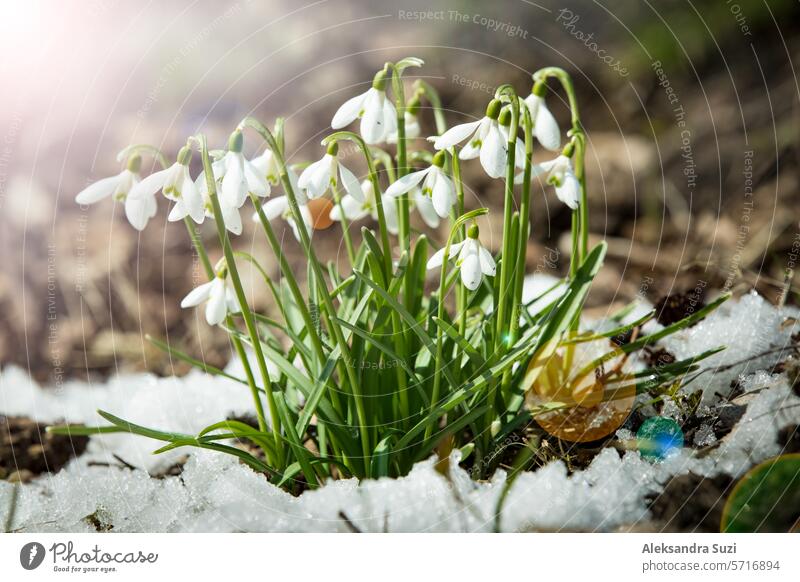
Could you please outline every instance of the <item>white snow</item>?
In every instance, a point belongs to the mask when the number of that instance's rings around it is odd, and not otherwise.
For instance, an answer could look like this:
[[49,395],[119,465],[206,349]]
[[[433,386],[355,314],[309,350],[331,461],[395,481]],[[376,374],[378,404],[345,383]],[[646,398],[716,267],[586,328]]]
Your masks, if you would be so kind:
[[[406,478],[358,482],[351,480],[332,482],[294,498],[230,456],[207,451],[177,450],[164,457],[149,454],[159,445],[145,438],[128,435],[93,436],[86,453],[56,474],[46,474],[21,487],[13,528],[22,531],[95,531],[87,516],[118,531],[350,531],[491,531],[505,476],[500,470],[490,482],[474,482],[452,457],[449,479],[435,471],[432,459],[418,464]],[[695,434],[696,443],[707,447],[701,451],[687,448],[657,464],[643,459],[634,449],[621,454],[611,447],[603,450],[585,470],[569,475],[563,462],[553,462],[534,472],[520,474],[507,497],[501,525],[507,531],[605,531],[648,519],[648,497],[659,493],[669,478],[691,471],[708,476],[722,472],[738,477],[756,463],[781,452],[776,440],[780,428],[800,422],[800,399],[793,394],[785,376],[758,370],[779,360],[781,353],[716,374],[706,373],[690,386],[691,390],[702,388],[712,412],[719,403],[714,393],[728,394],[730,381],[738,379],[748,401],[747,411],[732,433],[716,442],[708,428]],[[248,413],[253,409],[247,388],[233,381],[193,372],[183,378],[160,379],[147,375],[119,376],[101,387],[73,381],[56,390],[39,387],[20,370],[8,366],[0,375],[0,413],[29,416],[43,422],[65,421],[104,424],[95,411],[98,407],[135,422],[168,430],[194,432],[231,414]],[[782,325],[788,317],[797,317],[797,310],[778,310],[754,294],[730,302],[705,321],[663,343],[680,358],[724,343],[730,350],[713,358],[712,366],[725,366],[775,347],[785,346],[797,324]],[[189,458],[180,476],[155,479],[148,474],[187,454]],[[111,451],[141,470],[91,465],[97,461],[112,461]],[[0,481],[0,508],[8,507],[14,485]],[[636,442],[632,433],[623,429],[617,433],[622,442]]]

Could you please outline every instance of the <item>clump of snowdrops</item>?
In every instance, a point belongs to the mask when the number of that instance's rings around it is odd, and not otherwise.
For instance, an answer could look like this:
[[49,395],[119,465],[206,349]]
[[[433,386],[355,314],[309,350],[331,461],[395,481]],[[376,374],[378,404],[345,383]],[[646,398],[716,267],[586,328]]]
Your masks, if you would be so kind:
[[[655,369],[631,371],[619,365],[606,373],[603,363],[622,358],[703,317],[725,297],[676,325],[618,346],[607,341],[645,323],[653,314],[601,334],[578,329],[582,306],[605,255],[605,243],[588,248],[587,196],[584,165],[586,140],[572,83],[565,70],[546,67],[533,75],[532,92],[523,98],[509,85],[500,86],[479,119],[448,128],[437,92],[427,82],[403,80],[407,70],[423,65],[419,58],[406,58],[378,70],[368,90],[347,100],[334,114],[318,160],[306,165],[288,165],[282,120],[270,128],[248,116],[233,131],[224,151],[209,151],[204,134],[190,136],[173,163],[164,153],[148,145],[131,145],[120,153],[123,172],[92,184],[76,197],[84,205],[110,197],[124,204],[126,217],[140,231],[156,213],[158,192],[172,203],[169,220],[184,222],[208,279],[183,298],[182,307],[203,309],[207,323],[225,329],[242,364],[245,377],[234,377],[158,340],[151,342],[208,373],[230,377],[251,391],[257,426],[226,419],[195,434],[180,434],[137,425],[100,410],[109,425],[51,427],[52,431],[75,434],[130,432],[163,441],[158,453],[187,445],[232,454],[284,487],[300,479],[313,488],[328,478],[402,476],[419,460],[460,449],[462,460],[474,454],[476,478],[494,472],[497,446],[540,414],[614,399],[622,388],[651,392],[675,383],[708,354]],[[534,179],[543,179],[573,212],[570,269],[556,299],[532,313],[522,296]],[[495,257],[486,247],[476,219],[490,211],[465,208],[461,166],[477,159],[504,198],[502,247]],[[278,263],[278,277],[270,277],[253,256],[233,249],[232,236],[242,233],[242,211],[253,215]],[[313,237],[317,220],[339,221],[350,266],[346,270],[319,261]],[[238,270],[247,261],[261,273],[281,318],[266,317],[249,306]],[[281,219],[288,222],[309,265],[303,286],[289,264],[272,222]],[[546,104],[547,93],[561,87],[571,108],[571,127],[564,135]],[[572,364],[576,345],[604,340],[608,351],[582,367]],[[445,243],[435,249],[426,235],[412,231],[410,217],[415,210],[430,229],[445,225]],[[347,141],[363,158],[363,182],[340,158],[340,146]],[[438,135],[421,140],[419,115],[431,111]],[[198,226],[212,219],[219,247],[207,248]],[[164,169],[141,177],[142,156],[152,156]],[[539,146],[554,152],[552,161],[534,165],[531,154]],[[246,139],[266,148],[251,160],[243,152]],[[188,168],[194,154],[201,156],[202,172],[193,179]],[[525,399],[538,386],[559,399]],[[355,224],[367,218],[372,221],[354,236]]]

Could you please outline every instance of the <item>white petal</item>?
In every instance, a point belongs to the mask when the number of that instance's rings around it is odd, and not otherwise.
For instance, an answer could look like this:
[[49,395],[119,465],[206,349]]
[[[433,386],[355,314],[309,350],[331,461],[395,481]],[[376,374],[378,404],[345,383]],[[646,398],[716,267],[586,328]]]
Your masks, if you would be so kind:
[[268,181],[277,182],[280,172],[277,162],[273,153],[268,147],[261,155],[251,160],[251,163]]
[[386,134],[386,128],[383,105],[385,98],[382,92],[375,89],[370,89],[367,93],[363,106],[364,112],[360,124],[360,132],[366,143],[370,145],[380,143]]
[[421,130],[417,117],[406,112],[404,115],[406,134],[406,139],[413,139],[419,137]]
[[121,175],[117,175],[102,179],[90,185],[78,194],[74,200],[79,204],[91,204],[109,196],[113,193],[119,184],[121,179]]
[[[426,269],[429,270],[436,268],[441,267],[445,251],[445,247],[443,247],[433,254],[426,265]],[[451,245],[449,251],[448,260],[452,260],[460,251],[466,241],[462,241]]]
[[234,234],[239,235],[242,233],[242,223],[238,208],[234,207],[229,207],[225,205],[221,205],[221,208],[224,222],[227,230]]
[[189,213],[185,203],[183,200],[178,200],[174,205],[170,211],[168,217],[168,221],[173,222],[179,221],[184,219]]
[[388,187],[385,193],[386,196],[395,197],[408,192],[420,183],[431,170],[432,166],[425,169],[410,173],[400,178]]
[[460,249],[458,256],[458,262],[461,262],[466,259],[468,255],[473,254],[478,254],[480,245],[475,239],[467,238],[463,243]]
[[481,270],[484,275],[490,276],[494,276],[496,273],[496,264],[493,258],[487,249],[479,245],[479,249],[478,251]]
[[339,205],[335,205],[332,209],[330,215],[332,220],[341,221],[341,210],[344,209],[344,216],[350,221],[355,221],[367,216],[368,212],[364,208],[363,203],[357,200],[352,195],[345,195],[341,201],[341,209]]
[[[386,141],[391,134],[397,135],[397,113],[393,103],[387,98],[385,98],[383,104],[384,134],[382,141]],[[410,137],[407,132],[406,137]]]
[[204,221],[205,215],[202,196],[197,189],[194,183],[191,179],[187,171],[182,187],[181,201],[185,206],[190,216],[196,223],[200,224]]
[[241,313],[241,307],[238,298],[235,293],[234,289],[226,285],[225,292],[226,305],[228,313]]
[[456,125],[437,138],[434,143],[434,148],[438,150],[446,149],[455,145],[465,140],[477,130],[481,124],[482,120]]
[[155,200],[154,196],[150,196],[142,198],[128,196],[125,201],[125,213],[128,220],[133,227],[140,231],[144,230],[149,220],[155,213]]
[[306,168],[300,176],[298,180],[298,186],[306,191],[309,198],[317,198],[323,195],[330,185],[332,166],[335,160],[330,154],[326,154],[323,158],[313,163]]
[[399,234],[399,228],[397,210],[397,203],[396,199],[385,195],[382,196],[382,202],[384,211],[384,215],[388,232],[394,235]]
[[442,218],[447,218],[454,202],[454,198],[450,183],[446,176],[442,175],[437,175],[435,181],[431,198],[435,209],[438,215]]
[[336,112],[331,122],[332,129],[340,129],[352,123],[359,115],[363,104],[367,96],[368,92],[366,92],[349,99],[343,104],[339,108]]
[[286,196],[282,196],[271,199],[262,206],[262,209],[267,219],[271,221],[279,217],[289,208],[288,197]]
[[196,306],[202,303],[208,299],[210,295],[214,281],[210,281],[200,285],[188,293],[183,299],[179,305],[183,308],[187,308]]
[[488,175],[493,178],[499,178],[503,176],[505,172],[507,159],[506,145],[499,130],[494,126],[489,131],[481,147],[480,156],[481,164]]
[[343,164],[339,163],[339,174],[346,193],[362,203],[364,201],[363,192],[360,183],[353,173],[347,168]]
[[580,184],[575,175],[571,172],[567,172],[564,178],[562,185],[556,187],[556,195],[561,201],[573,210],[578,208],[580,188]]
[[481,267],[477,253],[470,253],[461,264],[460,269],[461,280],[465,287],[471,291],[477,289],[481,281]]
[[542,145],[547,149],[553,151],[557,151],[560,147],[560,130],[554,117],[545,104],[543,99],[539,105],[534,122],[534,134]]
[[421,191],[417,189],[414,196],[417,209],[424,222],[431,228],[437,228],[440,223],[440,219],[429,196],[424,195]]
[[477,158],[480,154],[481,145],[480,141],[471,140],[463,146],[459,152],[459,159],[464,160],[469,160]]
[[253,194],[260,197],[265,197],[270,195],[271,188],[265,176],[250,162],[245,160],[244,163],[245,176],[247,183],[248,190]]
[[205,313],[206,319],[209,325],[216,325],[223,322],[227,314],[226,296],[224,282],[222,279],[216,278],[212,283],[213,287],[207,304]]
[[173,167],[156,172],[148,176],[131,188],[128,197],[138,197],[142,198],[155,195],[158,191],[162,189],[170,177]]
[[226,156],[226,169],[225,174],[222,180],[220,202],[224,205],[237,208],[241,207],[246,199],[247,191],[244,175],[243,158],[239,155],[229,152]]

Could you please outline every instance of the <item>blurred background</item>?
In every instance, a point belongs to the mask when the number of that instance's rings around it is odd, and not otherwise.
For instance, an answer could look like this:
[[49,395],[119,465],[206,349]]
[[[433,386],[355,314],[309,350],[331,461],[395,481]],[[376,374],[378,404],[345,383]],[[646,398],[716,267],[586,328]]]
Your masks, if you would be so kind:
[[[532,71],[547,65],[561,66],[573,74],[589,139],[588,172],[592,235],[609,240],[610,256],[593,291],[592,302],[605,308],[639,297],[654,301],[666,294],[695,289],[757,289],[772,301],[797,302],[794,293],[782,297],[785,273],[800,257],[798,178],[798,77],[800,14],[798,0],[506,1],[378,0],[163,2],[1,0],[0,5],[0,73],[3,83],[0,119],[0,365],[21,365],[38,380],[57,386],[69,378],[100,378],[115,372],[148,369],[163,375],[184,371],[144,340],[149,333],[219,366],[230,358],[227,336],[178,306],[180,299],[202,278],[183,227],[166,223],[168,204],[161,198],[159,213],[141,236],[126,223],[121,205],[107,201],[82,209],[73,199],[88,183],[121,170],[115,154],[130,143],[151,143],[173,157],[187,136],[202,129],[217,148],[242,117],[251,113],[270,125],[278,115],[287,119],[287,146],[292,162],[317,159],[334,110],[347,98],[365,90],[384,61],[411,55],[425,59],[426,67],[409,71],[409,84],[417,74],[440,90],[450,125],[481,116],[495,86],[508,82],[527,95]],[[569,212],[549,190],[534,190],[533,229],[529,257],[531,272],[563,273],[568,261]],[[502,207],[502,182],[488,180],[475,163],[467,166],[468,206]],[[260,258],[272,274],[277,272],[262,235],[248,223],[235,244]],[[314,234],[318,249],[329,260],[342,252],[336,228]],[[562,92],[554,92],[547,100],[564,128],[569,117]],[[270,312],[268,298],[253,277],[250,291],[257,308]],[[500,211],[484,227],[494,249],[499,248]],[[296,243],[288,233],[285,252],[305,271]],[[430,112],[423,111],[423,135],[434,134]],[[247,135],[247,155],[261,151],[254,136]],[[214,225],[207,222],[201,229],[213,249]]]

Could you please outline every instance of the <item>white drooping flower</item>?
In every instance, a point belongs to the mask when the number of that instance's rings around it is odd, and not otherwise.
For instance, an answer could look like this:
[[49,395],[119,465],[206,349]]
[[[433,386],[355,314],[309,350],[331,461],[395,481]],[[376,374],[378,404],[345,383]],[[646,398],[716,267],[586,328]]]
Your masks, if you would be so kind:
[[[235,206],[230,206],[225,203],[217,196],[226,230],[236,235],[240,235],[243,231],[243,227],[239,209]],[[201,173],[195,182],[197,188],[203,201],[204,216],[214,219],[213,204],[210,197],[207,183],[205,179],[205,174]]]
[[307,198],[311,199],[321,198],[331,187],[335,187],[337,183],[337,175],[343,185],[345,192],[359,201],[363,201],[363,194],[358,180],[355,175],[338,160],[338,145],[334,142],[329,145],[325,155],[319,160],[309,165],[301,174],[298,180],[299,189],[305,190]]
[[546,85],[537,82],[534,86],[531,94],[524,100],[529,110],[533,126],[533,133],[542,146],[552,151],[558,151],[561,141],[560,131],[557,122],[545,103],[544,96],[546,92]]
[[507,145],[497,120],[501,110],[501,102],[495,99],[490,102],[487,108],[486,115],[481,120],[458,125],[453,127],[440,136],[434,138],[434,147],[438,150],[446,150],[468,139],[467,143],[459,153],[459,159],[466,160],[480,157],[481,164],[488,175],[493,178],[499,178],[505,175],[507,156]]
[[[448,217],[451,209],[456,201],[456,194],[454,184],[444,172],[445,153],[441,151],[436,153],[431,164],[428,168],[407,174],[390,185],[386,192],[387,196],[396,197],[412,190],[422,182],[421,194],[429,198],[437,215],[442,218]],[[421,213],[425,212],[420,208]]]
[[541,172],[548,172],[547,183],[555,186],[556,195],[561,201],[573,210],[577,208],[579,204],[580,190],[580,183],[574,172],[572,164],[571,158],[563,153],[556,158],[540,164]]
[[[466,240],[450,245],[448,260],[456,259],[456,264],[460,271],[461,280],[465,287],[471,291],[477,289],[481,282],[483,275],[492,276],[496,275],[496,264],[488,250],[483,247],[478,239],[479,233],[478,226],[473,224],[469,229]],[[433,255],[427,263],[427,269],[429,270],[441,267],[444,259],[445,248],[442,248]]]
[[[507,149],[509,140],[510,124],[510,110],[504,109],[499,118],[500,124],[499,128]],[[515,166],[520,169],[524,169],[526,157],[525,145],[523,140],[517,137],[515,144]]]
[[365,92],[350,99],[340,106],[336,112],[331,122],[331,128],[340,130],[360,117],[360,133],[366,143],[372,145],[384,142],[391,135],[396,132],[396,109],[392,103],[387,97],[385,92],[387,72],[385,69],[376,74],[371,88]]
[[415,206],[423,220],[430,228],[438,228],[441,220],[435,209],[430,195],[425,195],[419,187],[416,187],[411,191],[410,196],[413,201]]
[[276,157],[270,148],[267,148],[262,154],[257,157],[252,159],[250,162],[265,178],[269,184],[278,184],[280,175],[280,165],[279,165]]
[[132,191],[140,181],[141,157],[138,155],[134,155],[129,158],[126,168],[117,175],[102,179],[92,184],[79,193],[75,199],[78,204],[92,204],[110,196],[117,201],[124,203],[126,217],[133,227],[140,231],[145,228],[148,221],[156,214],[157,206],[154,195],[144,196],[139,195],[131,196]]
[[228,314],[238,313],[242,310],[233,289],[227,284],[227,268],[218,269],[214,279],[197,287],[184,297],[180,304],[182,308],[195,307],[206,301],[205,317],[209,325],[217,325],[223,322]]
[[[406,139],[414,139],[420,136],[421,130],[417,116],[414,114],[407,111],[404,113],[405,135]],[[392,144],[397,143],[398,134],[396,130],[388,136],[386,142]]]
[[166,169],[153,173],[136,184],[129,193],[129,197],[136,200],[141,199],[153,198],[160,189],[166,198],[175,202],[174,206],[169,215],[168,220],[173,221],[181,220],[188,215],[197,223],[202,223],[205,217],[202,197],[189,173],[189,164],[191,157],[191,150],[187,147],[183,147],[179,153],[177,162]]
[[228,149],[223,158],[213,163],[213,170],[216,180],[220,182],[219,193],[220,203],[225,206],[239,208],[243,205],[249,192],[262,198],[270,195],[270,186],[264,174],[250,161],[245,158],[242,152],[243,144],[243,137],[241,131],[236,130],[229,138]]
[[[341,203],[334,206],[330,213],[330,218],[335,221],[342,221],[342,210],[346,219],[351,222],[357,221],[369,216],[378,221],[378,212],[373,187],[370,180],[363,180],[361,184],[364,200],[360,202],[349,194],[341,198]],[[396,200],[384,192],[381,197],[387,231],[396,236],[399,232]]]
[[[295,237],[299,242],[301,239],[296,220],[292,212],[288,197],[284,195],[270,199],[262,206],[262,210],[267,219],[271,221],[277,218],[281,218],[287,222],[293,231]],[[312,234],[313,219],[310,211],[307,205],[299,205],[300,214],[301,214],[306,231],[310,237]],[[253,216],[253,221],[258,221],[259,217],[257,211]]]
[[[265,217],[270,221],[280,217],[288,223],[292,230],[296,239],[300,242],[300,235],[289,202],[289,198],[285,195],[269,199],[262,207]],[[313,218],[310,210],[307,205],[308,201],[303,192],[298,185],[298,178],[293,169],[289,168],[287,170],[290,184],[297,200],[301,215],[307,231],[310,237],[313,232]],[[252,216],[253,222],[259,222],[260,218],[257,211]]]

